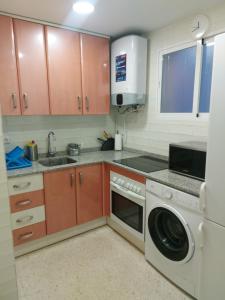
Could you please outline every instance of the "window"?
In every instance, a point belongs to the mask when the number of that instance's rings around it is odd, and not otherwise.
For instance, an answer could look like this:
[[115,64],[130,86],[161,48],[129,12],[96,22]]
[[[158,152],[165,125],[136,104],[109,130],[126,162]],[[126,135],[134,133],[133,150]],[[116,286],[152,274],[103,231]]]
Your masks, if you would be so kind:
[[193,109],[194,78],[195,78],[196,52],[196,47],[192,47],[181,50],[163,55],[162,77],[161,100],[161,113],[191,113]]
[[214,52],[214,43],[211,39],[211,41],[207,41],[203,46],[202,66],[201,79],[200,99],[199,102],[199,112],[202,113],[207,113],[209,112],[210,104],[211,84],[212,78],[213,56]]
[[160,113],[165,114],[186,114],[198,116],[203,113],[209,113],[211,88],[214,45],[214,40],[211,39],[206,41],[202,45],[202,41],[198,41],[195,45],[193,44],[188,47],[169,52],[164,52],[162,56],[161,96],[160,107]]

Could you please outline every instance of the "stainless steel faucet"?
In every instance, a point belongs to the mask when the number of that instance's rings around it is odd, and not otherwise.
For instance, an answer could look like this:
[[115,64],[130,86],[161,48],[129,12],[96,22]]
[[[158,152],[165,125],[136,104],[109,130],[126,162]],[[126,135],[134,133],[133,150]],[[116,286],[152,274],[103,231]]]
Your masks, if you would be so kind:
[[54,145],[54,141],[56,140],[55,133],[52,131],[50,131],[48,135],[48,151],[47,156],[50,157],[54,157],[56,154],[56,147]]

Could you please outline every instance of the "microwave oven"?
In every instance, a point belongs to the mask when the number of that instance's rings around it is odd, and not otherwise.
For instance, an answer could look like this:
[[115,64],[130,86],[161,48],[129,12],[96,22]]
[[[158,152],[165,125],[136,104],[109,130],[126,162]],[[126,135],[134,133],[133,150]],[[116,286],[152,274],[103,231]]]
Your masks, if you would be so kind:
[[205,181],[206,156],[206,152],[207,144],[204,142],[184,142],[186,143],[170,144],[169,149],[169,167],[170,171],[174,172],[200,180]]

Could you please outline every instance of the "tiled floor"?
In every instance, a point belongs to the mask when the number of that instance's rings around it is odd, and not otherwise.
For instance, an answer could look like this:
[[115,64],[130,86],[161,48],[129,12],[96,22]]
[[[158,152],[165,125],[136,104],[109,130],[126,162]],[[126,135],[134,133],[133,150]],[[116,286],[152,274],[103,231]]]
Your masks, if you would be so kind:
[[105,226],[62,242],[22,257],[18,258],[16,262],[20,300],[75,300],[79,299],[84,300],[105,300],[109,299],[122,300],[186,300],[190,299],[152,268],[145,260],[143,254],[108,227]]

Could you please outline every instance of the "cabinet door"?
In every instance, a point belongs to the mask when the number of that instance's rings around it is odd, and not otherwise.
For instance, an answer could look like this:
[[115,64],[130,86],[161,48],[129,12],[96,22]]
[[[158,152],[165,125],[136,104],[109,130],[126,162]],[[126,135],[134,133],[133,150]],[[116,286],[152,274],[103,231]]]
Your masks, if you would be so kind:
[[0,101],[2,108],[2,115],[20,115],[21,113],[20,109],[19,90],[18,85],[17,72],[15,52],[14,41],[13,27],[12,18],[5,16],[0,16],[0,37],[1,35],[0,44]]
[[58,115],[74,115],[82,113],[82,102],[81,79],[81,67],[80,44],[80,34],[72,31],[46,26],[47,53],[48,63],[49,85],[51,114]]
[[75,183],[75,172],[73,168],[62,170],[46,173],[44,175],[45,196],[46,218],[47,230],[47,234],[54,233],[76,225],[76,206]]
[[102,167],[101,163],[96,165],[90,165],[76,168],[76,176],[77,198],[77,220],[78,224],[84,223],[98,218],[103,216],[103,200],[102,177]]
[[110,96],[110,90],[109,86],[110,82],[109,71],[109,39],[97,37],[85,34],[81,34],[81,45],[82,67],[82,77],[83,99],[83,114],[109,114]]
[[14,27],[18,66],[18,70],[22,111],[23,115],[42,115],[49,114],[49,100],[48,93],[47,70],[46,57],[44,33],[44,26],[42,25],[20,20],[14,20]]

